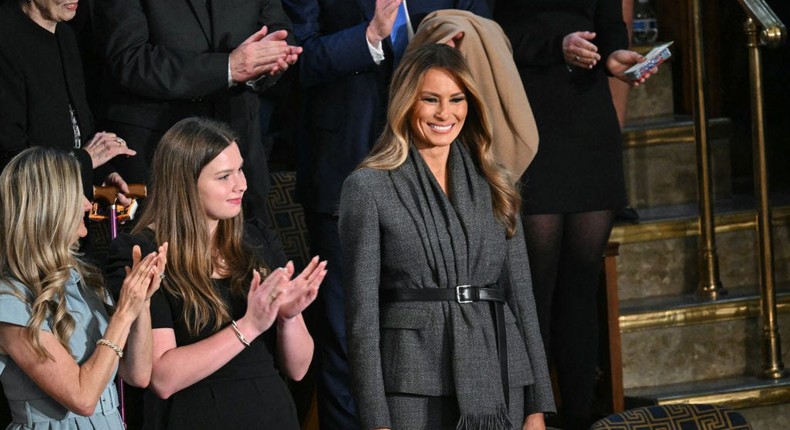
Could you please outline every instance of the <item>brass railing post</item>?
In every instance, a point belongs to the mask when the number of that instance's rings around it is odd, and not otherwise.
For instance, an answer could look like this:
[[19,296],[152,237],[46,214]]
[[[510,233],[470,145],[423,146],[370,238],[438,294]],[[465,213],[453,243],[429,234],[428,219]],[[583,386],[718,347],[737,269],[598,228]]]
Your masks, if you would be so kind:
[[697,174],[699,214],[700,218],[699,269],[698,295],[714,299],[727,292],[720,283],[718,257],[715,242],[715,232],[713,212],[713,191],[711,175],[711,151],[708,140],[708,120],[706,110],[706,100],[704,87],[705,79],[701,0],[690,0],[691,45],[691,54],[693,91],[693,111],[697,161]]
[[747,18],[744,27],[746,33],[750,76],[752,121],[752,131],[755,193],[757,203],[758,264],[761,290],[761,303],[763,376],[775,379],[785,376],[781,352],[781,342],[777,320],[776,295],[773,262],[773,250],[770,201],[769,200],[768,170],[765,147],[764,126],[764,111],[760,46],[756,24],[753,19]]

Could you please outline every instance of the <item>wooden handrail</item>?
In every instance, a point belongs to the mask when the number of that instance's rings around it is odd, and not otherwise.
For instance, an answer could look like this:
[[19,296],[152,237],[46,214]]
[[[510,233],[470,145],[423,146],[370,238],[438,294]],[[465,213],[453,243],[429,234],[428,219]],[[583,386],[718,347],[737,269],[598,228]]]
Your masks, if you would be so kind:
[[744,10],[758,25],[761,29],[759,33],[759,37],[761,44],[771,47],[778,47],[784,43],[787,35],[787,28],[764,0],[737,0]]

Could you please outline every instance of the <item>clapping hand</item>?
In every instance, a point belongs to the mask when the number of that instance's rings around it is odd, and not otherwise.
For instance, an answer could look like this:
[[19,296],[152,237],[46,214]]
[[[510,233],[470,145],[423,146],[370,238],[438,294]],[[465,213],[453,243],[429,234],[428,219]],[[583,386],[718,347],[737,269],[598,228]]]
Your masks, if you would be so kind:
[[231,79],[235,82],[245,82],[257,79],[264,75],[272,76],[282,73],[295,63],[302,51],[301,47],[288,45],[286,40],[288,33],[284,30],[280,30],[269,33],[267,26],[263,26],[260,30],[252,35],[231,52],[229,59],[231,72]]
[[[165,271],[167,263],[167,252],[169,244],[165,241],[157,250],[155,257],[153,276],[152,281],[149,286],[145,298],[150,299],[156,291],[160,288],[161,284],[165,277]],[[133,252],[133,260],[134,258],[134,250]],[[127,268],[127,274],[129,269]]]
[[132,256],[133,264],[131,268],[125,266],[126,276],[123,282],[116,311],[120,314],[128,313],[134,320],[144,308],[145,304],[159,287],[161,283],[167,261],[166,257],[168,244],[164,243],[157,251],[148,254],[145,258],[141,258],[141,251],[139,246],[135,245],[132,250]]
[[261,275],[257,270],[253,272],[253,276],[247,298],[248,307],[243,320],[249,323],[255,331],[252,338],[256,337],[268,329],[274,322],[282,302],[282,292],[286,290],[290,281],[291,275],[283,268],[277,268],[261,282]]
[[[297,316],[308,306],[313,302],[317,295],[319,287],[327,272],[326,265],[326,261],[319,261],[319,256],[314,256],[303,271],[289,282],[287,288],[282,291],[281,304],[279,310],[279,317],[284,320],[289,320]],[[285,272],[292,276],[294,271],[293,263],[289,261],[284,268]]]

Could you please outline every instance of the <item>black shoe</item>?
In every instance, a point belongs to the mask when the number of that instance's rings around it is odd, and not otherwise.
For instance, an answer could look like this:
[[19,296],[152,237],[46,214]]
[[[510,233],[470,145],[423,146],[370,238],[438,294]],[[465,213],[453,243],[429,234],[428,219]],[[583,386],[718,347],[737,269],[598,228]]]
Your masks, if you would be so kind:
[[636,210],[630,207],[623,208],[615,214],[615,222],[637,224],[641,221],[639,215]]

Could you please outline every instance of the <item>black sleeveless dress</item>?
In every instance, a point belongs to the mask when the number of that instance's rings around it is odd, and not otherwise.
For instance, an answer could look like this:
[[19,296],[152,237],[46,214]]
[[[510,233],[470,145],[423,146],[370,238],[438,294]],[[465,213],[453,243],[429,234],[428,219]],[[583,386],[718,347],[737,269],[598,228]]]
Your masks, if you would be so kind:
[[[192,430],[241,429],[299,429],[299,424],[294,403],[275,361],[277,336],[276,325],[251,342],[250,347],[245,349],[217,371],[204,379],[176,393],[166,400],[160,399],[148,389],[144,395],[144,429]],[[152,328],[173,328],[177,346],[186,346],[200,341],[214,334],[212,321],[196,336],[188,334],[183,318],[183,301],[161,289],[152,297],[151,308]],[[140,245],[143,256],[156,250],[152,231],[147,230],[135,236],[121,235],[112,243],[110,263],[117,267],[121,262],[114,255],[130,256],[133,245]],[[233,319],[240,319],[246,311],[246,297],[237,297],[231,294],[229,279],[214,281],[215,287],[227,304]],[[259,245],[267,243],[259,229],[248,226],[245,232],[245,240],[257,246],[263,260],[269,262],[280,258],[270,256],[268,247]]]

